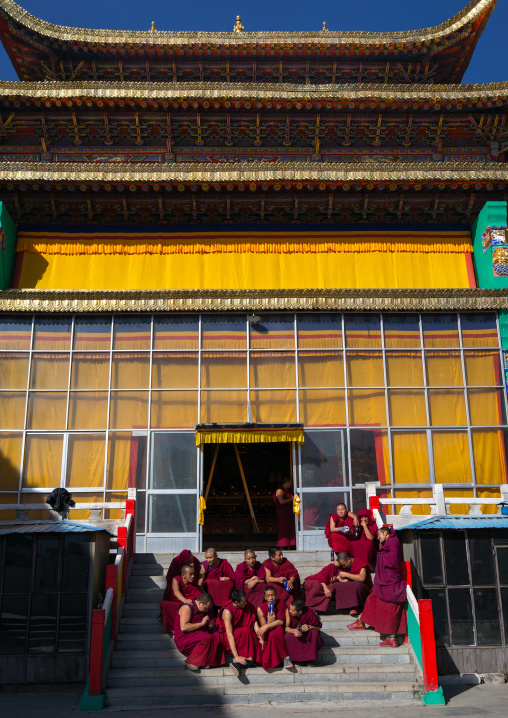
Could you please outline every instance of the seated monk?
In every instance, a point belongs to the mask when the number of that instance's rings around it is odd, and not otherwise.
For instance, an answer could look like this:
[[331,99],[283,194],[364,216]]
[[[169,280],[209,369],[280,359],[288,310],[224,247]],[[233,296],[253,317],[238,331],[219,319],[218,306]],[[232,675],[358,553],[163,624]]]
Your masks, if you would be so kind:
[[203,667],[207,668],[225,665],[225,651],[217,633],[210,633],[208,627],[213,625],[213,603],[211,595],[207,593],[203,593],[189,604],[180,604],[179,613],[174,623],[174,639],[177,649],[186,656],[185,667],[192,671],[196,671]]
[[292,661],[301,662],[311,664],[316,660],[319,650],[324,644],[320,634],[321,622],[315,611],[306,607],[304,601],[299,598],[294,600],[286,611],[285,642],[287,651]]
[[221,607],[228,601],[235,586],[234,580],[235,576],[233,569],[227,560],[219,558],[217,552],[214,548],[208,548],[205,553],[205,560],[202,564],[201,570],[201,574],[204,580],[203,585],[204,589],[212,595],[214,605]]
[[[295,567],[288,559],[284,557],[280,548],[272,546],[269,550],[269,558],[262,564],[266,571],[266,580],[267,584],[274,585],[278,598],[288,606],[292,599],[298,597],[300,586],[300,580],[298,571]],[[287,591],[284,585],[287,580]]]
[[192,605],[194,599],[198,598],[202,592],[199,582],[199,576],[195,574],[193,566],[189,565],[184,565],[181,570],[181,575],[172,579],[171,588],[167,587],[162,601],[160,605],[162,619],[166,633],[172,633],[175,619],[179,610],[180,604],[185,604]]
[[371,510],[367,509],[361,509],[358,513],[358,520],[360,521],[359,532],[355,540],[350,543],[350,553],[356,558],[360,558],[368,562],[372,568],[375,563],[377,552],[377,525]]
[[266,570],[257,560],[255,552],[251,549],[246,549],[244,553],[245,561],[236,567],[235,576],[235,587],[246,592],[247,599],[256,609],[261,606],[264,601],[264,590],[266,583]]
[[325,528],[325,535],[328,540],[329,546],[336,552],[350,552],[350,541],[355,540],[355,529],[358,524],[358,520],[355,514],[348,512],[347,506],[342,503],[338,503],[335,515],[331,514]]
[[284,630],[286,614],[286,607],[284,603],[277,599],[275,588],[273,586],[267,585],[264,590],[265,601],[257,611],[258,620],[260,627],[257,634],[262,643],[262,658],[261,665],[266,671],[274,668],[283,663],[284,667],[290,669],[294,667],[287,653],[284,637]]
[[171,589],[172,579],[181,575],[181,570],[184,565],[189,565],[193,566],[196,576],[200,576],[201,565],[199,560],[188,550],[183,550],[180,554],[173,559],[170,565],[166,576],[167,588]]
[[335,584],[338,580],[339,573],[342,569],[337,558],[334,562],[327,565],[316,574],[307,577],[304,582],[305,603],[308,607],[320,612],[327,612],[330,601],[335,594]]
[[361,616],[352,624],[348,625],[349,630],[365,630],[368,625],[385,637],[379,645],[385,647],[396,647],[400,644],[395,637],[407,634],[406,599],[406,582],[402,573],[402,549],[392,526],[383,526],[378,530],[377,535],[379,545],[373,589],[367,599]]
[[261,663],[261,644],[257,636],[259,626],[255,609],[247,600],[245,592],[240,589],[234,589],[230,601],[221,609],[217,623],[219,628],[219,637],[227,653],[233,655],[233,661],[230,667],[234,675],[239,676],[240,669]]
[[360,558],[356,558],[346,552],[337,553],[337,561],[342,569],[338,575],[338,580],[334,585],[334,591],[336,606],[337,609],[350,609],[350,615],[356,615],[362,610],[366,600],[372,588],[371,567],[366,561]]

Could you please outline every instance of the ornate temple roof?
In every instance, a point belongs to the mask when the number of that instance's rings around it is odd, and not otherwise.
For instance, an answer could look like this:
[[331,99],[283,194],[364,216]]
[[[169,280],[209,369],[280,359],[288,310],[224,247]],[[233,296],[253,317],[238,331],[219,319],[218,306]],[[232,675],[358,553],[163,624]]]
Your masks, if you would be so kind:
[[424,83],[460,81],[469,63],[477,41],[497,0],[473,0],[458,14],[437,26],[419,30],[394,32],[343,32],[327,29],[305,32],[223,32],[125,31],[93,30],[58,26],[36,18],[12,0],[0,0],[0,37],[20,78],[24,80],[56,79],[140,79],[145,81],[212,80],[269,82],[275,80],[305,84],[351,82],[351,76],[360,77],[358,81]]

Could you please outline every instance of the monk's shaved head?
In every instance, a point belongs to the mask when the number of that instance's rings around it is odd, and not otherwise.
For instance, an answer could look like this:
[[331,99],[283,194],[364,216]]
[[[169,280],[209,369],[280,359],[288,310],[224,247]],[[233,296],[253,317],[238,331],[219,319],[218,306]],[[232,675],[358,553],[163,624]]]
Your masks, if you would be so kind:
[[217,554],[217,552],[215,548],[209,547],[211,548],[206,549],[205,554],[205,556],[211,554],[213,554],[215,557]]
[[336,553],[336,560],[339,561],[346,561],[354,558],[352,555],[346,552],[338,552],[340,553]]
[[247,548],[244,552],[244,556],[246,559],[249,554],[255,555],[255,551],[253,549],[249,548]]
[[194,567],[188,564],[185,564],[181,569],[181,575],[185,575],[188,571],[194,571]]

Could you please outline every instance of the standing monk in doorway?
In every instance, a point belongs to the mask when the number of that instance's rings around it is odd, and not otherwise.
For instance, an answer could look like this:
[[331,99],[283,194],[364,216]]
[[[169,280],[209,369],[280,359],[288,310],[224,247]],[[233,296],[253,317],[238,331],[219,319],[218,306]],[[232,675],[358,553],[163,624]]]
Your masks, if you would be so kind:
[[292,480],[287,477],[283,479],[281,484],[274,494],[273,498],[276,505],[277,517],[277,545],[283,549],[296,548],[296,542],[295,521],[293,511],[293,501]]

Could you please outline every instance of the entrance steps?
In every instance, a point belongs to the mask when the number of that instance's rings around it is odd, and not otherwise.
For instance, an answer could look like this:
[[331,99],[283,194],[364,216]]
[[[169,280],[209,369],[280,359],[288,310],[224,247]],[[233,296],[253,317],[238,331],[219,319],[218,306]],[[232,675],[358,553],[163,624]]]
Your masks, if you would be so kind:
[[[346,627],[352,618],[333,611],[321,616],[323,624],[322,635],[325,643],[314,666],[296,666],[293,672],[280,667],[267,672],[259,667],[247,669],[240,678],[234,677],[228,667],[204,670],[192,674],[184,668],[184,658],[176,648],[173,639],[165,634],[162,624],[158,621],[159,605],[165,583],[164,576],[174,554],[137,554],[133,564],[106,689],[107,705],[118,707],[142,706],[147,707],[208,706],[239,704],[262,705],[297,702],[337,702],[345,708],[366,704],[371,709],[380,704],[386,707],[406,707],[417,705],[421,687],[409,645],[403,645],[395,649],[380,647],[378,634],[370,631],[352,633]],[[288,552],[288,557],[297,565],[303,577],[317,571],[330,561],[330,553],[325,552]],[[220,554],[235,566],[244,558],[241,553]]]

